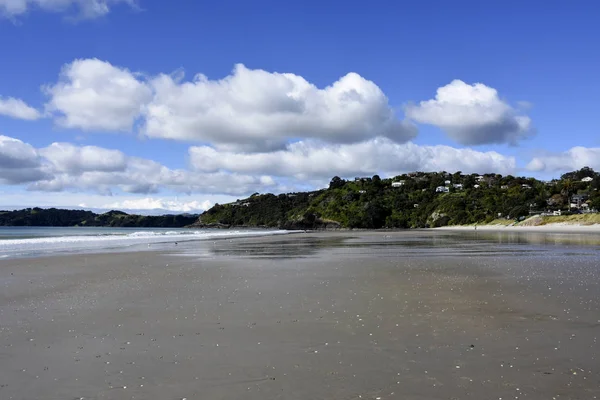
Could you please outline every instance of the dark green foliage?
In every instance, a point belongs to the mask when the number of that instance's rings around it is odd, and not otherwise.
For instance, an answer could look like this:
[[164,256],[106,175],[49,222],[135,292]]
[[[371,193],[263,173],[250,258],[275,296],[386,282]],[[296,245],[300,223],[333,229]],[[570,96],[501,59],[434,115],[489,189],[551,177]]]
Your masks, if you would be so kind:
[[112,211],[102,214],[97,214],[90,211],[78,210],[68,210],[52,208],[48,209],[34,208],[12,211],[0,211],[0,226],[56,226],[65,227],[69,226],[112,227],[164,227],[168,228],[183,227],[192,223],[197,220],[197,216],[193,215],[178,215],[146,216],[129,214],[119,211]]
[[330,189],[334,189],[339,188],[344,186],[345,182],[344,180],[337,176],[336,176],[332,178],[332,179],[329,186]]
[[[480,178],[477,174],[464,175],[459,172],[452,174],[446,172],[432,173],[419,172],[397,176],[392,179],[382,179],[376,175],[371,178],[358,178],[353,181],[346,181],[339,177],[333,177],[328,189],[309,193],[293,193],[276,196],[271,194],[260,195],[254,194],[249,198],[225,205],[217,205],[203,214],[200,219],[200,225],[221,224],[228,226],[258,226],[296,228],[306,229],[321,227],[329,221],[336,221],[341,227],[370,229],[387,228],[419,228],[448,225],[482,223],[490,222],[499,217],[514,219],[527,216],[534,212],[549,211],[568,208],[568,195],[583,191],[590,194],[592,207],[600,207],[600,197],[594,187],[600,180],[600,175],[589,169],[564,175],[566,179],[546,183],[530,178],[487,174]],[[462,189],[451,186],[450,193],[436,193],[436,187],[445,185],[446,180],[463,185]],[[595,179],[591,182],[574,181],[570,178],[590,176]],[[402,186],[394,188],[391,183],[404,181]],[[548,202],[550,198],[561,200]]]

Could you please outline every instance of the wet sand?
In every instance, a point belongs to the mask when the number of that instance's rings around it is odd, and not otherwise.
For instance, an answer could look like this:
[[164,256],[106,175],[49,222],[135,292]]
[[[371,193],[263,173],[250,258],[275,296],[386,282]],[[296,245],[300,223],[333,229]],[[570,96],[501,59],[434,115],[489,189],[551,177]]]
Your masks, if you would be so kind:
[[598,245],[570,241],[499,239],[495,236],[461,236],[453,232],[321,233],[180,244],[174,251],[84,255],[0,261],[0,399],[501,399],[594,399],[600,397],[600,279],[600,254]]

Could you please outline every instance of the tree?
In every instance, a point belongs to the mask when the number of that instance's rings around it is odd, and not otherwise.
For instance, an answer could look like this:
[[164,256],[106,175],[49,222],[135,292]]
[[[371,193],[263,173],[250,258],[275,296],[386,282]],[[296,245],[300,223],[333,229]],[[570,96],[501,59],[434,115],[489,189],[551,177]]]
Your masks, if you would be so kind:
[[346,182],[345,180],[344,180],[338,176],[334,176],[330,182],[329,188],[332,189],[340,188],[344,186]]
[[574,191],[575,187],[573,180],[568,178],[562,181],[562,186],[561,193],[565,198],[566,202],[570,202],[569,201]]

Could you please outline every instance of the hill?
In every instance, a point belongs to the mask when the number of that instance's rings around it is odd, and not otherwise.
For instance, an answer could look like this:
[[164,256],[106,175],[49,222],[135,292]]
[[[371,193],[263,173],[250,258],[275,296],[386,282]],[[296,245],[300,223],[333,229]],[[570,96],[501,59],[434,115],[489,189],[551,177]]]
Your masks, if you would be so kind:
[[56,226],[60,227],[77,226],[104,227],[161,227],[170,228],[183,227],[192,223],[197,220],[198,215],[173,215],[149,216],[130,214],[115,210],[100,214],[89,211],[81,210],[69,210],[52,208],[48,209],[36,208],[27,208],[27,209],[8,211],[0,211],[0,226]]
[[230,204],[216,205],[202,214],[193,226],[232,227],[276,227],[290,229],[349,228],[377,229],[382,228],[419,228],[480,223],[488,223],[499,218],[506,220],[519,220],[531,215],[559,213],[563,215],[572,213],[589,212],[600,208],[600,174],[587,167],[580,170],[564,174],[561,178],[546,182],[531,178],[488,174],[484,175],[440,172],[427,173],[417,172],[384,179],[376,175],[372,177],[360,177],[348,181],[335,176],[327,189],[310,192],[292,193],[276,195],[256,193],[249,197]]

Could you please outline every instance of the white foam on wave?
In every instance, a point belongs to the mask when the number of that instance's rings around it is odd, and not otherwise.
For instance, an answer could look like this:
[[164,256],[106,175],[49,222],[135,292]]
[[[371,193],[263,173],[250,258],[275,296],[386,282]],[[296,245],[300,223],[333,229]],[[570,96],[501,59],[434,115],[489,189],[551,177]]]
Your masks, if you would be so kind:
[[20,239],[14,239],[0,240],[0,258],[15,256],[42,254],[70,251],[77,251],[81,252],[111,248],[132,246],[142,244],[153,244],[222,238],[275,235],[291,233],[291,231],[280,230],[266,231],[251,230],[245,231],[233,230],[214,231],[182,230],[180,231],[137,231],[129,233],[118,232],[89,235],[56,236]]

